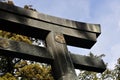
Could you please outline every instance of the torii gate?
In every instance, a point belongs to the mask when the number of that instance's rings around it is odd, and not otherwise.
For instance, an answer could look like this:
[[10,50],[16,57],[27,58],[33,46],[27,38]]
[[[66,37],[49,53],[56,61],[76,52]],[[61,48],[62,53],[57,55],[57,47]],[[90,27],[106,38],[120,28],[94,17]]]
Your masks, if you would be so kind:
[[84,48],[90,49],[96,42],[97,37],[99,36],[101,32],[100,29],[100,25],[98,24],[91,24],[75,21],[70,20],[56,17],[40,13],[34,11],[28,10],[18,7],[9,5],[2,3],[0,3],[0,29],[7,31],[16,33],[32,37],[40,39],[47,41],[46,42],[47,47],[45,48],[27,44],[28,43],[18,42],[14,41],[1,38],[0,37],[0,42],[4,41],[8,44],[5,46],[4,46],[0,44],[1,48],[0,49],[0,53],[3,55],[21,58],[31,60],[47,63],[52,65],[53,77],[54,75],[55,80],[77,80],[77,76],[76,76],[74,68],[88,70],[88,71],[103,72],[106,68],[105,64],[104,64],[103,60],[86,56],[79,55],[73,54],[68,51],[67,46],[68,45]]

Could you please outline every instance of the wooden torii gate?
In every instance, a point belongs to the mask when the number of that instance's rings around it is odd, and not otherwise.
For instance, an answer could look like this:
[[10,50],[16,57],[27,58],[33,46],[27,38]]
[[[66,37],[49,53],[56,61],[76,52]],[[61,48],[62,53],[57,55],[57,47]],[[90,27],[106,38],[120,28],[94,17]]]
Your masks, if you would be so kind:
[[34,11],[28,10],[14,6],[12,6],[2,3],[0,3],[0,29],[7,31],[16,33],[40,39],[47,41],[46,42],[47,47],[45,48],[27,44],[28,43],[18,42],[1,38],[0,39],[0,43],[2,43],[3,41],[8,45],[2,46],[4,45],[0,44],[0,51],[1,55],[15,57],[42,62],[53,65],[52,66],[53,75],[55,79],[56,80],[77,80],[77,77],[74,69],[81,69],[91,71],[99,72],[103,72],[106,68],[105,64],[104,64],[103,60],[86,56],[79,55],[73,54],[68,51],[67,46],[68,45],[84,48],[90,49],[96,42],[97,37],[99,36],[101,32],[100,29],[100,25],[98,24],[91,24],[75,21],[70,20],[56,17],[40,13]]

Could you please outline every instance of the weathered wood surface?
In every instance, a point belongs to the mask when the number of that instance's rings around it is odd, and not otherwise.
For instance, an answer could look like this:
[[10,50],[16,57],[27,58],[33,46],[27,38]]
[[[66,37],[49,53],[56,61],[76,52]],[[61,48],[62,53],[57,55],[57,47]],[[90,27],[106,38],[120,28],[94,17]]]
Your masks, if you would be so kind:
[[[94,33],[82,31],[75,29],[64,27],[60,27],[59,25],[51,24],[53,23],[48,23],[36,20],[29,18],[23,17],[25,16],[20,16],[15,14],[3,11],[0,11],[0,27],[1,25],[0,29],[4,29],[4,30],[17,33],[25,35],[34,37],[38,38],[45,39],[47,35],[50,31],[54,31],[59,30],[59,33],[61,30],[61,34],[62,32],[65,36],[66,41],[68,45],[74,46],[87,48],[91,48],[96,42],[96,33]],[[83,43],[85,45],[83,45],[79,43]],[[13,28],[15,29],[12,29]],[[86,45],[88,46],[85,46]]]
[[72,60],[75,68],[77,69],[81,69],[89,71],[102,72],[104,72],[106,68],[106,67],[102,59],[98,59],[100,58],[86,56],[75,54],[70,53],[71,55]]
[[26,44],[28,43],[14,41],[6,39],[0,38],[0,55],[7,56],[16,57],[24,59],[37,61],[46,63],[51,64],[53,60],[53,58],[49,53],[47,49],[43,47],[39,47],[34,45]]
[[101,33],[100,26],[99,24],[92,24],[81,22],[71,20],[67,19],[59,18],[60,17],[51,16],[46,14],[40,13],[34,11],[28,10],[15,6],[10,6],[6,4],[4,4],[0,2],[0,10],[7,11],[14,14],[20,15],[26,17],[28,17],[34,19],[43,21],[57,25],[60,25],[62,27],[67,27],[75,29],[83,30],[84,31],[93,32],[97,34],[98,35]]
[[[54,59],[54,58],[50,52],[49,52],[47,48],[37,46],[33,45],[29,45],[29,44],[23,42],[19,42],[11,40],[3,39],[5,38],[0,38],[0,55],[3,55],[8,56],[21,58],[31,60],[38,61],[50,64],[53,63]],[[103,72],[105,69],[106,68],[104,63],[102,59],[93,58],[86,56],[79,55],[72,53],[70,53],[70,56],[74,65],[75,68],[78,69],[85,69],[91,71],[99,72]],[[49,49],[52,47],[48,47]],[[6,44],[8,45],[3,45]]]
[[100,34],[101,33],[100,26],[99,24],[91,24],[75,21],[70,20],[51,16],[33,11],[24,9],[18,7],[5,4],[4,4],[0,2],[0,29],[28,36],[40,39],[46,40],[46,43],[47,47],[45,48],[27,44],[22,42],[18,42],[1,38],[0,39],[0,54],[6,56],[16,57],[25,59],[37,61],[47,63],[52,65],[52,69],[56,80],[75,80],[76,76],[74,69],[74,67],[80,69],[88,70],[89,71],[102,72],[107,68],[101,59],[99,59],[86,56],[77,55],[69,53],[69,52],[67,49],[67,45],[68,45],[85,48],[91,48],[96,42],[97,38]]
[[73,63],[69,53],[67,47],[63,34],[58,33],[54,32],[50,32],[52,33],[49,33],[46,39],[47,45],[47,47],[49,51],[52,55],[54,58],[54,60],[52,66],[53,70],[52,68],[54,78],[56,79],[54,80],[68,80],[68,79],[72,80],[76,80],[77,77],[75,72]]
[[[49,32],[58,30],[65,36],[66,42],[69,45],[79,47],[87,48],[91,48],[96,42],[96,40],[99,34],[101,33],[100,26],[99,24],[91,24],[79,22],[66,19],[56,17],[47,15],[46,14],[42,14],[34,11],[23,9],[15,6],[11,6],[4,4],[0,3],[0,29],[6,30],[8,31],[17,33],[25,35],[42,39],[45,39],[47,35]],[[14,30],[12,29],[13,27],[14,29]]]

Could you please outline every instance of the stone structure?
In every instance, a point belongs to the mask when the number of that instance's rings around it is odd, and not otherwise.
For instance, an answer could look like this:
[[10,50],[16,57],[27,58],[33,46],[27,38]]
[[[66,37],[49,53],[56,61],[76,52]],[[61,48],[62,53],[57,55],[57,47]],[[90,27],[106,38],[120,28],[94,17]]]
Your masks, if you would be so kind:
[[105,64],[104,64],[103,60],[86,56],[79,55],[73,54],[68,51],[67,46],[68,45],[84,48],[90,49],[96,42],[97,37],[99,36],[101,32],[100,29],[100,25],[98,24],[91,24],[75,21],[70,20],[56,17],[40,13],[34,11],[28,10],[14,6],[9,5],[1,3],[0,4],[0,29],[7,31],[16,33],[32,37],[40,39],[47,41],[46,42],[47,47],[45,48],[27,44],[28,43],[18,42],[14,41],[0,38],[0,42],[1,44],[3,40],[4,41],[8,44],[5,46],[0,46],[1,47],[0,50],[1,55],[4,55],[13,57],[17,57],[30,60],[47,63],[52,65],[53,77],[54,75],[55,80],[77,80],[77,79],[74,68],[75,69],[81,69],[91,71],[99,72],[103,72],[106,68]]

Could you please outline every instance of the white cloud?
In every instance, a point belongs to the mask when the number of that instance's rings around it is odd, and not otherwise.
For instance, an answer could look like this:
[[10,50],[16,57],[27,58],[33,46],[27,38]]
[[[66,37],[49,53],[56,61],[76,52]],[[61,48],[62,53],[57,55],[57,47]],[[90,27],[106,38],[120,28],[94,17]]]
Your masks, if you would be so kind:
[[120,32],[120,21],[118,21],[118,32]]
[[[99,4],[100,3],[96,3],[98,4],[93,12],[91,12],[92,16],[90,17],[93,19],[88,21],[95,23],[100,23],[101,25],[102,32],[101,36],[100,36],[98,41],[94,47],[92,49],[93,53],[95,50],[96,54],[97,52],[103,54],[105,54],[106,55],[104,60],[105,60],[107,61],[104,61],[108,63],[110,68],[113,68],[114,64],[118,61],[117,60],[120,56],[120,47],[118,43],[119,43],[120,37],[119,38],[120,30],[120,4],[119,6],[120,0],[104,0],[103,2]],[[93,5],[92,3],[91,5]],[[93,8],[92,6],[91,8]]]
[[110,59],[110,63],[109,61],[110,68],[113,68],[117,62],[117,59],[120,58],[120,43],[116,44],[115,45],[111,47],[111,54],[112,52]]
[[30,1],[26,0],[23,1],[19,0],[14,0],[16,4],[17,5],[22,6],[26,4],[31,5],[39,11],[43,13],[46,13],[47,14],[56,16],[61,17],[67,18],[69,19],[80,20],[84,19],[89,18],[90,14],[89,16],[90,12],[90,0],[68,0],[70,1],[66,0],[51,0],[53,1],[47,0],[37,0],[39,1],[29,0]]
[[55,1],[53,2],[53,6],[49,9],[48,14],[50,14],[62,17],[76,20],[83,19],[89,17],[89,0],[79,0],[81,1],[77,0],[71,0],[67,1],[65,0],[61,0],[59,1]]

